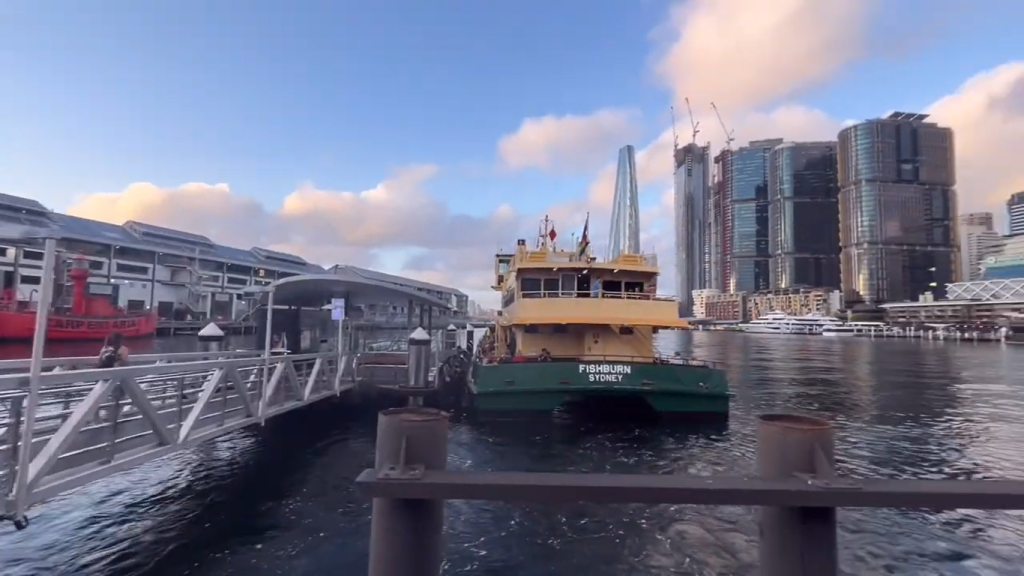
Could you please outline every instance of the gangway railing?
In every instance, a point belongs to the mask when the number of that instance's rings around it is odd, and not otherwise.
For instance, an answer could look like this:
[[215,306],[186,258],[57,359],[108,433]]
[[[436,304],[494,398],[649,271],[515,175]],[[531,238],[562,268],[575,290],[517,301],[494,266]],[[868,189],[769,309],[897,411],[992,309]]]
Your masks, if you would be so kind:
[[[262,352],[257,350],[236,350],[234,351],[197,352],[153,354],[134,354],[130,356],[129,362],[135,366],[162,363],[172,363],[189,362],[227,358],[261,357]],[[79,357],[55,357],[42,359],[42,370],[47,371],[58,367],[64,370],[75,370],[91,368],[95,368],[98,360],[98,356],[83,356]],[[0,375],[23,373],[27,376],[30,369],[31,359],[24,359],[0,360]]]
[[[28,411],[27,392],[20,377],[0,376],[0,515],[21,528],[27,526],[27,507],[79,486],[306,405],[339,394],[355,386],[351,371],[338,370],[338,352],[269,357],[251,357],[45,373],[41,374],[36,413]],[[27,450],[28,466],[19,466],[22,451]],[[352,363],[343,356],[342,367]]]

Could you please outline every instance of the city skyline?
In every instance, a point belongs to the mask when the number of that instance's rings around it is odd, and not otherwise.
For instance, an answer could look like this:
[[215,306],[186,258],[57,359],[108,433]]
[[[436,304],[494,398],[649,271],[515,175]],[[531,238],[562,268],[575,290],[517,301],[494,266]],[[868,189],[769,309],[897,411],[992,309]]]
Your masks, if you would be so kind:
[[[259,11],[184,2],[127,7],[97,13],[73,2],[59,2],[60,11],[22,1],[0,9],[11,28],[0,40],[10,90],[0,95],[0,192],[36,199],[59,211],[120,224],[130,219],[205,235],[227,246],[267,246],[327,266],[344,262],[455,286],[492,305],[488,253],[531,235],[542,215],[551,214],[561,233],[580,229],[588,211],[595,223],[609,221],[617,150],[623,143],[635,143],[642,249],[660,254],[666,293],[674,292],[671,105],[680,113],[688,95],[703,143],[717,156],[730,132],[738,145],[765,138],[805,141],[833,140],[845,123],[904,108],[926,113],[958,134],[957,172],[964,212],[992,211],[1002,226],[1007,194],[1024,190],[1024,175],[1013,151],[1024,146],[1021,108],[1013,105],[1024,79],[1024,41],[1013,26],[1024,14],[1018,3],[992,1],[965,14],[916,0],[883,10],[879,4],[841,0],[826,4],[795,0],[782,12],[751,0],[599,4],[588,8],[588,26],[580,27],[578,10],[528,0],[511,6],[434,7],[396,0],[392,6],[313,2],[302,12],[269,2]],[[605,227],[592,226],[595,253],[606,248]],[[189,42],[181,41],[181,22],[189,22]],[[721,111],[723,128],[709,106],[713,100]],[[743,41],[718,42],[742,30]]]

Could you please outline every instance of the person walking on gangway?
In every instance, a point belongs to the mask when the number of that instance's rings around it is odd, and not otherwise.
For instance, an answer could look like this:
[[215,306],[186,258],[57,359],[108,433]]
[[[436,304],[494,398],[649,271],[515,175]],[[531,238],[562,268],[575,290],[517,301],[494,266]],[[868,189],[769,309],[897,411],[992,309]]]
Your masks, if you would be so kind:
[[123,345],[123,335],[118,332],[111,332],[105,339],[98,358],[98,368],[112,368],[126,366],[129,354],[127,347]]

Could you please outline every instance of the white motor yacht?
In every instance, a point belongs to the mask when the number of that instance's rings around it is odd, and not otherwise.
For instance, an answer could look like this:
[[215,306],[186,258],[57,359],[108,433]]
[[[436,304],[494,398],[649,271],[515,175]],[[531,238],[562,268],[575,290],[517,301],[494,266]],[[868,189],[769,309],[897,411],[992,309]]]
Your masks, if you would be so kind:
[[814,313],[803,316],[792,316],[780,311],[773,311],[765,316],[741,325],[740,328],[749,333],[792,334],[813,335],[822,334],[826,328],[843,324],[839,320]]

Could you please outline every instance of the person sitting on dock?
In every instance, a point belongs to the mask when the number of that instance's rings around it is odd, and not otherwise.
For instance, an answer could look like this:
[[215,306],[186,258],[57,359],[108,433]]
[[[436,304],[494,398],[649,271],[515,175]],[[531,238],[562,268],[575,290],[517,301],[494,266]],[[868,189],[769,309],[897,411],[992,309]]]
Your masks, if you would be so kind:
[[126,365],[129,353],[127,347],[123,345],[123,335],[118,332],[111,332],[105,339],[98,358],[98,368],[109,368],[120,367]]

